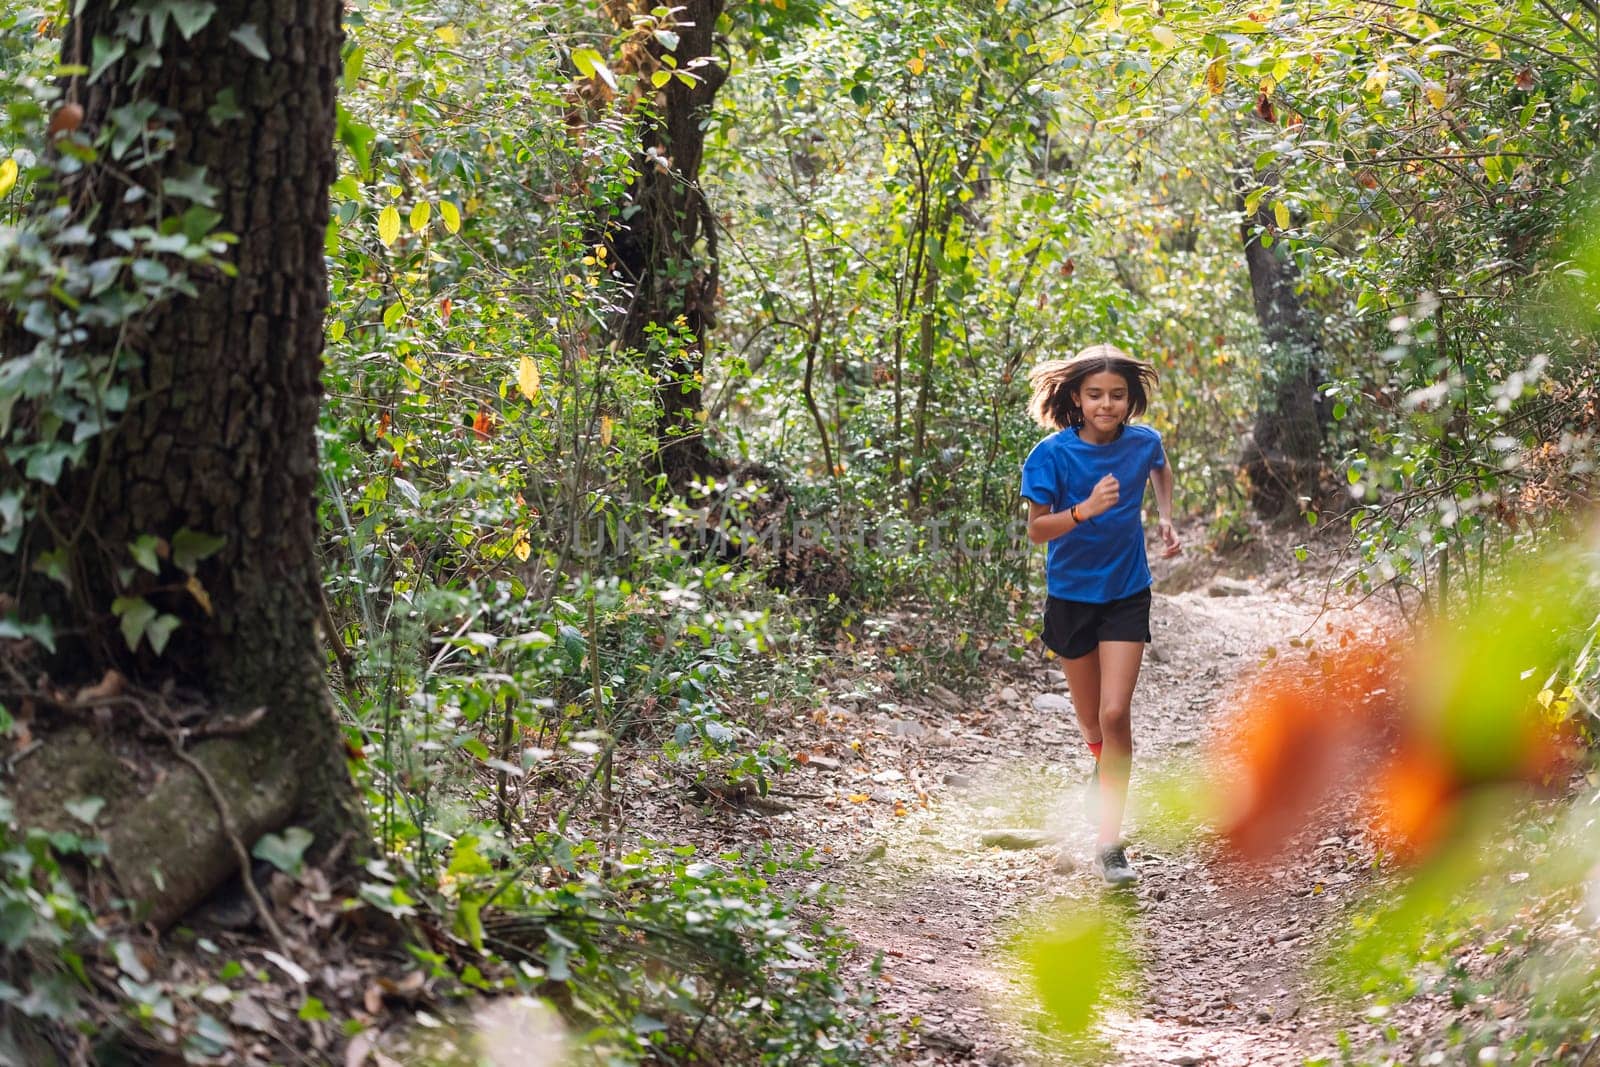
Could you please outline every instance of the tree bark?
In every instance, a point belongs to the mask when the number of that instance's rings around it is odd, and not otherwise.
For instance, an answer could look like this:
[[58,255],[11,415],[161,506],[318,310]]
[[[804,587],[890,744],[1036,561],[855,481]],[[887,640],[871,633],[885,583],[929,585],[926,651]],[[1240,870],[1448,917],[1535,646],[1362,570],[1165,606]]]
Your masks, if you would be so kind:
[[1317,390],[1322,374],[1323,354],[1318,326],[1297,292],[1300,274],[1280,243],[1264,246],[1260,235],[1270,231],[1272,217],[1263,209],[1247,215],[1242,192],[1236,200],[1241,216],[1241,235],[1256,315],[1262,334],[1266,384],[1258,403],[1252,438],[1241,460],[1248,477],[1252,503],[1262,516],[1277,517],[1299,511],[1303,499],[1314,498],[1318,487],[1324,426]]
[[[174,691],[219,717],[268,708],[260,726],[234,741],[239,767],[289,767],[293,795],[277,817],[312,829],[322,850],[362,823],[325,684],[316,634],[320,579],[314,541],[322,330],[327,298],[324,240],[334,162],[334,106],[342,36],[339,0],[220,0],[208,23],[187,42],[169,25],[159,66],[136,77],[131,58],[117,62],[95,82],[70,86],[92,133],[132,98],[160,105],[152,122],[174,137],[170,152],[132,179],[161,186],[202,169],[222,218],[216,228],[239,237],[230,258],[238,274],[190,272],[198,294],[158,305],[127,335],[122,380],[132,398],[122,419],[42,503],[35,544],[66,549],[72,591],[64,602],[56,586],[34,576],[20,589],[24,616],[51,609],[64,642],[51,668],[58,680],[97,678],[110,667],[144,689]],[[154,224],[187,206],[181,195],[122,197],[126,182],[109,168],[90,168],[64,190],[99,241],[112,229]],[[110,606],[116,598],[141,598],[180,623],[159,656],[146,640],[130,651]],[[96,34],[115,35],[128,10],[107,0],[89,0],[65,36],[63,62],[88,66]],[[137,813],[154,839],[164,819],[174,840],[188,836],[193,810],[145,805]],[[168,547],[154,576],[136,565],[128,546],[148,534]],[[221,539],[221,547],[194,567],[179,567],[180,546],[195,533]],[[261,790],[248,771],[224,784],[242,791]],[[262,61],[246,46],[258,40],[271,55]],[[215,106],[231,97],[233,114]]]
[[[612,258],[633,292],[617,332],[622,346],[648,354],[658,396],[656,431],[660,469],[675,489],[721,469],[706,444],[702,405],[704,359],[708,333],[714,325],[719,271],[715,222],[698,180],[706,142],[703,124],[728,71],[714,60],[715,26],[725,7],[725,0],[690,0],[676,13],[676,69],[689,71],[697,80],[689,86],[674,76],[659,93],[661,119],[646,125],[628,204],[635,209],[612,233]],[[654,37],[648,47],[658,63],[667,49]]]

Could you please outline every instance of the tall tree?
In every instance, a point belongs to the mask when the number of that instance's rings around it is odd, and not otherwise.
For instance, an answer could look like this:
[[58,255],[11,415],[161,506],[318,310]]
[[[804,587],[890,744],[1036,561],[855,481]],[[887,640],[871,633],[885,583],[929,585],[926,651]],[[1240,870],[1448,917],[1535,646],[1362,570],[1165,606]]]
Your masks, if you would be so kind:
[[1318,327],[1298,291],[1300,275],[1284,243],[1262,239],[1274,231],[1273,218],[1263,206],[1248,212],[1243,192],[1236,200],[1240,215],[1240,232],[1256,317],[1260,326],[1266,379],[1257,404],[1252,436],[1243,455],[1243,466],[1249,478],[1251,501],[1259,513],[1271,517],[1294,513],[1317,494],[1323,439],[1323,418],[1317,394],[1323,359]]
[[[649,354],[659,397],[657,432],[660,468],[676,488],[715,469],[701,416],[705,351],[719,285],[716,224],[699,181],[705,145],[705,127],[716,93],[728,77],[726,66],[714,60],[718,21],[724,12],[725,0],[690,0],[674,13],[672,25],[649,34],[634,65],[640,68],[642,85],[659,70],[670,75],[655,93],[657,112],[645,121],[635,180],[629,191],[628,209],[610,240],[616,266],[632,290],[617,335],[622,346]],[[620,24],[639,26],[635,14],[648,18],[649,3],[640,2],[638,13],[625,3],[616,14]]]
[[[144,281],[172,279],[171,292],[107,331],[88,319],[76,333],[9,333],[3,357],[15,372],[47,349],[62,363],[99,361],[125,409],[110,429],[96,427],[78,464],[41,483],[34,467],[7,466],[2,489],[28,499],[31,519],[10,568],[20,618],[53,617],[59,652],[48,665],[57,684],[111,679],[77,701],[100,699],[123,683],[149,726],[171,724],[181,703],[186,729],[219,734],[175,759],[159,745],[146,758],[171,767],[160,781],[103,786],[113,868],[127,893],[163,921],[181,914],[238,866],[230,841],[296,822],[313,830],[324,848],[360,822],[317,646],[319,572],[314,535],[322,329],[328,289],[324,255],[342,33],[338,0],[226,0],[182,9],[89,0],[64,34],[63,63],[89,72],[68,82],[52,128],[63,160],[57,201],[40,207],[76,227],[91,257]],[[186,266],[184,234],[236,234],[226,269]],[[95,746],[79,738],[38,765],[40,775],[89,773]],[[33,434],[52,448],[58,431],[35,405]]]

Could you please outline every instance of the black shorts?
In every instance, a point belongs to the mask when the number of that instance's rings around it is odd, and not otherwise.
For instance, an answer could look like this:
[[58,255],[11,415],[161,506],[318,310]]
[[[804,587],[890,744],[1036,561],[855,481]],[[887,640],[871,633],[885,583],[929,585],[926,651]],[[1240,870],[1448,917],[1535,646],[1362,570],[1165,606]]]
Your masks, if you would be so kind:
[[1049,596],[1046,604],[1043,637],[1045,645],[1063,659],[1076,659],[1094,651],[1101,641],[1151,642],[1152,637],[1150,627],[1151,591],[1148,587],[1138,593],[1105,603],[1078,602]]

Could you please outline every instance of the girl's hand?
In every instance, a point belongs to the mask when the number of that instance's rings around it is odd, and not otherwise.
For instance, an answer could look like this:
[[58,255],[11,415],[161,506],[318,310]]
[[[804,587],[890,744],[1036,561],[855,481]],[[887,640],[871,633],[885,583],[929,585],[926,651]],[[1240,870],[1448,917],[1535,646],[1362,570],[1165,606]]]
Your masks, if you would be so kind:
[[1080,505],[1080,509],[1088,517],[1096,516],[1105,512],[1118,502],[1120,493],[1119,483],[1114,475],[1107,474],[1096,484],[1089,498]]
[[1160,520],[1158,527],[1158,532],[1164,545],[1162,558],[1172,558],[1182,553],[1183,549],[1175,530],[1173,523],[1169,520]]

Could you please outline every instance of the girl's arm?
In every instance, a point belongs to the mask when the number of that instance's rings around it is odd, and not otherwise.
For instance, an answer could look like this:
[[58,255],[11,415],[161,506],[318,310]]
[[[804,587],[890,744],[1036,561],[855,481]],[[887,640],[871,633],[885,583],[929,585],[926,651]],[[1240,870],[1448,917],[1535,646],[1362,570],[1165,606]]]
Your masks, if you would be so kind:
[[[1029,501],[1029,512],[1027,531],[1030,543],[1036,544],[1045,543],[1069,531],[1078,524],[1073,518],[1070,510],[1052,513],[1051,508],[1047,505]],[[1079,515],[1083,514],[1080,506]]]
[[[1119,485],[1114,475],[1106,474],[1096,485],[1089,498],[1062,511],[1052,513],[1050,506],[1029,500],[1030,505],[1027,531],[1030,542],[1034,544],[1045,543],[1070,531],[1080,523],[1104,512],[1117,503],[1119,498]],[[1072,514],[1075,508],[1077,517]]]
[[1182,553],[1182,546],[1178,539],[1172,520],[1172,504],[1175,479],[1171,467],[1163,451],[1163,465],[1151,470],[1150,480],[1155,492],[1159,520],[1158,532],[1164,544],[1163,558],[1169,558]]

